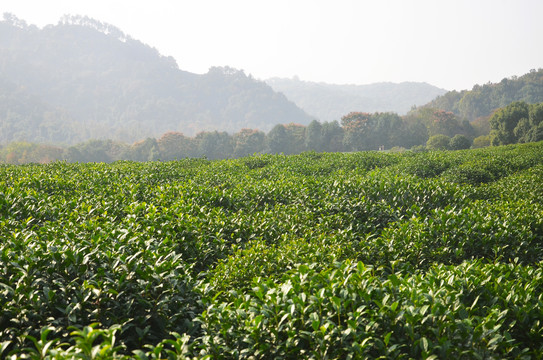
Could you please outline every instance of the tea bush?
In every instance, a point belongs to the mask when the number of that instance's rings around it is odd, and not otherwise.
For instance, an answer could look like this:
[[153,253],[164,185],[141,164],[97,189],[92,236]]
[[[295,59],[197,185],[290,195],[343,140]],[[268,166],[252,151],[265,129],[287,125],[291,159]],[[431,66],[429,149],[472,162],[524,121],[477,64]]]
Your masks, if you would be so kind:
[[374,268],[346,261],[321,270],[313,265],[301,265],[282,276],[279,282],[258,278],[253,281],[251,290],[241,293],[235,292],[232,302],[210,303],[202,315],[205,334],[199,341],[200,354],[222,359],[275,358],[347,359],[352,358],[492,358],[541,356],[543,349],[541,323],[543,319],[541,308],[543,284],[543,269],[540,264],[535,267],[513,264],[484,264],[480,262],[466,262],[456,266],[435,265],[423,273],[394,273],[384,277],[378,275]]
[[264,155],[221,161],[195,159],[167,162],[92,164],[51,163],[46,165],[0,166],[0,358],[138,358],[143,359],[206,358],[541,358],[543,354],[542,314],[543,194],[543,142],[454,152],[320,154],[312,152],[294,156]]

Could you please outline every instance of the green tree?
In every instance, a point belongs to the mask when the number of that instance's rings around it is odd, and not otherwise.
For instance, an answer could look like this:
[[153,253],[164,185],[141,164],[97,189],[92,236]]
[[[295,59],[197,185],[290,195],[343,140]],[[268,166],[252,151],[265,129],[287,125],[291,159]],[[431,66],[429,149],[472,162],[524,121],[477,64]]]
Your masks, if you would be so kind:
[[167,132],[157,141],[161,159],[165,161],[197,156],[197,150],[193,139],[185,136],[185,135],[179,132]]
[[286,149],[288,149],[289,145],[289,140],[285,126],[281,124],[277,124],[279,125],[274,126],[267,135],[267,143],[269,152],[273,154],[282,153],[286,153]]
[[[67,160],[71,161],[86,162],[112,162],[121,158],[130,158],[126,156],[136,156],[140,153],[145,151],[140,147],[145,141],[133,145],[132,147],[128,148],[123,144],[109,140],[89,140],[89,141],[79,144],[74,147],[76,149],[68,149],[67,154]],[[145,156],[141,161],[147,161],[148,151]],[[145,144],[147,145],[154,140],[155,144],[157,140],[151,139]],[[148,149],[150,150],[151,145]]]
[[515,137],[519,143],[523,143],[530,142],[531,135],[530,132],[531,128],[529,119],[527,118],[524,118],[520,119],[516,127],[514,128],[513,133]]
[[434,110],[427,124],[429,133],[430,136],[435,135],[441,134],[449,136],[449,137],[461,132],[461,126],[459,122],[454,113],[441,110]]
[[534,142],[543,141],[543,123],[541,123],[537,126],[532,128],[529,133],[529,138],[531,142]]
[[262,152],[265,146],[265,134],[261,131],[250,129],[243,129],[237,133],[233,135],[233,155],[237,158],[246,156]]
[[526,135],[526,142],[535,142],[543,140],[543,102],[538,104],[534,104],[530,106],[529,115],[529,121],[530,129]]
[[402,135],[397,140],[396,146],[401,146],[407,148],[411,148],[420,145],[424,146],[429,138],[428,130],[425,124],[419,119],[411,117],[403,117],[403,124]]
[[200,156],[205,156],[209,159],[223,159],[230,158],[233,154],[233,150],[232,137],[228,133],[224,132],[212,131],[214,132],[202,132],[196,135],[195,139],[198,145],[199,153]]
[[342,117],[341,122],[344,132],[343,144],[347,150],[353,151],[376,150],[378,146],[375,143],[375,139],[372,138],[372,134],[374,125],[374,120],[370,113],[358,112],[352,112]]
[[298,154],[306,150],[305,143],[305,137],[306,127],[302,125],[293,123],[290,123],[284,126],[287,134],[288,141],[288,145],[286,151],[285,149],[285,154]]
[[378,146],[383,146],[388,149],[389,149],[395,146],[400,146],[401,139],[404,135],[403,126],[403,121],[397,114],[388,112],[389,113],[376,113],[372,115],[374,126],[371,136],[373,139],[373,144]]
[[522,119],[529,119],[529,107],[527,103],[523,102],[515,102],[505,107],[497,110],[491,117],[489,121],[491,128],[491,142],[493,146],[512,144],[517,142],[518,140],[514,130]]
[[448,136],[442,134],[438,134],[430,137],[427,142],[426,147],[427,149],[432,150],[445,150],[449,149],[449,144],[451,140],[452,139]]
[[323,147],[323,140],[322,125],[318,120],[314,120],[306,127],[305,134],[305,147],[307,150],[322,151]]
[[[142,141],[136,142],[124,153],[123,157],[129,160],[138,161],[158,160],[158,149],[159,147],[156,139],[149,137]],[[86,151],[80,151],[85,155]],[[113,161],[110,157],[108,161]]]
[[468,149],[471,147],[471,143],[470,139],[466,137],[467,136],[460,134],[458,134],[451,138],[449,144],[449,148],[452,150],[461,150]]
[[160,160],[160,153],[157,145],[155,145],[151,147],[147,160],[149,161],[153,161]]
[[460,100],[457,105],[457,107],[460,116],[470,119],[474,119],[489,113],[492,109],[489,99],[489,97],[491,94],[489,87],[483,86],[475,85],[471,91],[465,93],[465,94]]
[[539,125],[543,122],[543,103],[537,103],[539,104],[534,104],[530,106],[529,113],[529,118],[531,127],[535,127]]
[[490,133],[490,124],[489,122],[490,116],[482,116],[484,117],[480,117],[473,121],[469,123],[473,130],[473,136],[476,137],[484,135],[489,135]]
[[85,162],[85,160],[83,156],[77,146],[69,146],[65,151],[63,156],[67,161],[72,163],[81,162]]
[[539,130],[543,123],[543,103],[538,104],[534,104],[528,105],[528,117],[522,117],[514,129],[513,132],[517,142],[522,143],[532,142],[541,140],[540,130]]
[[331,122],[324,122],[321,129],[322,137],[322,151],[329,152],[340,152],[344,151],[343,140],[344,135],[344,131],[337,120]]
[[461,121],[458,118],[453,112],[429,107],[421,107],[423,108],[418,108],[404,117],[404,121],[408,124],[413,124],[420,123],[424,124],[427,129],[427,135],[430,136],[441,134],[451,137],[457,134],[463,134],[469,137],[473,137],[475,131],[469,122],[465,120]]
[[477,137],[473,140],[473,144],[472,147],[475,148],[481,148],[490,146],[491,142],[491,140],[490,135],[482,135]]

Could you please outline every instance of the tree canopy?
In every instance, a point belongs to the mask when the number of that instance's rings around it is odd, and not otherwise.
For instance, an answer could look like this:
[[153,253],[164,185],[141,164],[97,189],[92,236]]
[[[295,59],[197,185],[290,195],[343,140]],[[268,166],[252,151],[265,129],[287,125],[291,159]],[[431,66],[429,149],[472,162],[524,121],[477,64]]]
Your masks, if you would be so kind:
[[543,69],[533,69],[528,73],[519,77],[505,78],[498,83],[490,83],[482,85],[475,85],[471,90],[455,91],[448,92],[438,97],[424,106],[441,109],[451,111],[462,119],[473,121],[478,118],[491,115],[496,109],[504,107],[516,101],[520,101],[532,104],[543,102]]
[[516,143],[522,143],[539,141],[543,140],[543,103],[535,104],[528,104],[525,102],[515,102],[505,107],[497,110],[490,119],[491,131],[491,141],[493,145],[504,145]]

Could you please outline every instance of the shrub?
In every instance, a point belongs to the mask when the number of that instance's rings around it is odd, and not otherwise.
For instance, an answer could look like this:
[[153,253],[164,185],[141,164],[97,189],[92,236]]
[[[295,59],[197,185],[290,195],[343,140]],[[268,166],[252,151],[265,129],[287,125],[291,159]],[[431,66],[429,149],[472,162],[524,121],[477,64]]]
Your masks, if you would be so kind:
[[481,135],[483,136],[476,137],[473,141],[473,148],[481,148],[490,146],[491,142],[491,140],[490,135]]
[[460,150],[469,149],[471,145],[471,141],[464,135],[458,134],[451,138],[449,144],[449,148],[452,150]]
[[445,135],[439,134],[438,135],[434,135],[429,138],[426,144],[426,148],[430,150],[448,150],[449,148],[449,144],[451,140],[451,138]]

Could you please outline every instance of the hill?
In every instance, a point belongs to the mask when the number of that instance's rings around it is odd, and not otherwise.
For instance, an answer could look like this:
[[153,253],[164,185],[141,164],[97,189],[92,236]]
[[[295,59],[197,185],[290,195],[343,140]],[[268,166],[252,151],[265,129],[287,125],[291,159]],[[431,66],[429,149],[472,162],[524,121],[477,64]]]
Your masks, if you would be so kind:
[[265,81],[275,90],[283,93],[305,111],[323,121],[331,121],[338,120],[344,115],[352,111],[375,112],[394,112],[405,115],[412,107],[425,104],[436,97],[443,94],[447,91],[425,83],[409,82],[397,83],[378,83],[366,85],[340,85],[302,81],[296,78],[289,79],[281,78],[272,78]]
[[[158,136],[168,131],[178,131],[190,135],[205,130],[237,131],[243,128],[254,128],[266,131],[278,123],[309,123],[311,118],[283,95],[275,92],[271,87],[238,70],[227,67],[216,67],[201,75],[180,70],[174,58],[163,56],[156,50],[125,34],[114,26],[84,17],[65,17],[56,25],[49,25],[41,29],[30,25],[6,13],[0,24],[0,93],[9,94],[11,99],[3,103],[0,114],[3,130],[0,142],[18,140],[58,142],[57,137],[47,134],[57,128],[71,128],[65,133],[64,142],[69,143],[95,138],[110,138],[123,141],[133,141],[150,136]],[[69,122],[48,124],[46,113],[61,112]],[[15,120],[30,125],[22,127],[28,132],[22,132]],[[42,135],[35,134],[35,129],[41,129]],[[33,109],[34,113],[29,114],[27,109]],[[10,89],[19,89],[15,94]],[[12,105],[19,102],[19,108]]]
[[0,143],[10,141],[19,141],[27,139],[32,139],[36,142],[50,142],[61,143],[68,139],[75,141],[80,141],[81,139],[75,128],[77,127],[70,115],[61,109],[50,105],[46,103],[36,96],[31,94],[24,86],[19,86],[4,77],[0,76]]
[[533,70],[528,73],[519,77],[515,76],[509,78],[505,78],[498,83],[488,83],[484,85],[475,85],[472,90],[452,91],[442,95],[425,105],[425,107],[436,108],[452,112],[462,118],[472,121],[482,117],[486,117],[490,115],[497,109],[507,106],[516,101],[521,101],[531,104],[543,102],[543,69]]

